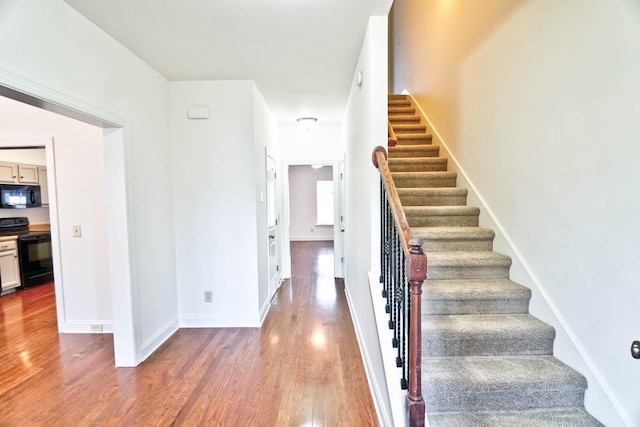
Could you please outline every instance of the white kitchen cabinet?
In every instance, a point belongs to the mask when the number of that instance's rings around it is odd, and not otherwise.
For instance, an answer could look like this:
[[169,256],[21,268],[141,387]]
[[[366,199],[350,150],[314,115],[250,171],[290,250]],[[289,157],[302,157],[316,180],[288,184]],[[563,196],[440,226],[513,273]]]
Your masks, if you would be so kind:
[[38,166],[34,165],[18,164],[18,182],[26,184],[39,184],[38,177]]
[[21,286],[19,264],[16,240],[10,240],[8,241],[0,241],[0,279],[2,294],[9,290]]
[[17,164],[13,163],[5,162],[0,162],[0,183],[8,183],[12,184],[17,182]]
[[47,170],[46,166],[37,166],[38,172],[37,170],[39,182],[41,189],[41,202],[43,206],[48,206],[49,202],[48,183]]

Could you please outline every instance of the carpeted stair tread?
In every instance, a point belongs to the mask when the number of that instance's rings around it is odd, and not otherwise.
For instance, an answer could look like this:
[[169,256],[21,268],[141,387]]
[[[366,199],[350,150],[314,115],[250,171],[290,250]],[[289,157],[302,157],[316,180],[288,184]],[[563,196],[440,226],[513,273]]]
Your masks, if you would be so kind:
[[475,280],[426,280],[422,288],[422,300],[423,314],[524,314],[528,313],[528,305],[531,295],[531,290],[508,279],[477,279]]
[[446,171],[447,167],[448,159],[443,157],[414,157],[412,158],[389,158],[388,163],[389,167],[392,172],[412,172],[435,171]]
[[427,252],[442,251],[491,251],[493,248],[493,241],[495,234],[493,230],[479,227],[411,227],[412,237],[423,240],[423,250]]
[[413,114],[393,114],[389,113],[388,118],[392,125],[393,126],[398,123],[420,123],[420,116]]
[[410,133],[422,133],[426,132],[426,125],[418,123],[398,123],[396,124],[392,123],[392,127],[396,135]]
[[481,411],[459,412],[443,412],[430,414],[428,418],[430,427],[512,427],[516,426],[521,427],[603,427],[603,425],[581,408],[550,408],[544,409],[512,411]]
[[432,227],[455,226],[463,227],[466,226],[477,226],[479,221],[479,215],[480,211],[478,207],[468,206],[404,206],[405,214],[411,228],[418,227]]
[[432,412],[455,411],[510,410],[562,407],[583,407],[584,391],[587,385],[584,377],[552,356],[506,356],[504,357],[439,357],[433,358],[423,357],[422,364],[423,369],[422,382],[426,407]]
[[393,172],[392,175],[394,182],[397,188],[435,187],[455,187],[457,178],[457,173],[453,172],[444,171],[440,172]]
[[423,144],[417,144],[405,145],[401,144],[393,147],[389,147],[388,154],[389,160],[396,158],[403,158],[426,157],[438,157],[440,149],[440,147],[435,145]]
[[455,280],[466,279],[508,279],[509,275],[509,268],[511,264],[511,258],[507,256],[490,251],[454,251],[450,252],[427,252],[427,278],[430,280],[447,280],[451,279]]
[[483,315],[422,315],[423,333],[423,355],[427,357],[484,356],[552,355],[555,331],[552,327],[527,314],[487,314]]
[[467,188],[453,187],[437,187],[433,188],[396,188],[403,207],[412,206],[457,206],[466,205],[466,201],[468,192]]

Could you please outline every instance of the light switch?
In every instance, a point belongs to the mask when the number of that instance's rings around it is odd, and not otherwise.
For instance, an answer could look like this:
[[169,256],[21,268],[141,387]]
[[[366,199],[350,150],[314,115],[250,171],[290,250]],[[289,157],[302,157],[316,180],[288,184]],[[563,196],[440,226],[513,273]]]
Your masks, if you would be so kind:
[[81,237],[81,226],[79,225],[73,225],[73,237]]

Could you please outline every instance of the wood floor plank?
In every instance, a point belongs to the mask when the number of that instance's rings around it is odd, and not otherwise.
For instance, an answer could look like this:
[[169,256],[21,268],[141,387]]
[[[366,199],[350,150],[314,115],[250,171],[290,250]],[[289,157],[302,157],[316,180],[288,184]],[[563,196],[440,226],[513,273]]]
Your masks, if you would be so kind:
[[114,368],[112,336],[108,334],[57,334],[53,283],[0,297],[0,426],[342,426],[374,426],[378,424],[347,303],[342,282],[333,278],[333,255],[331,242],[292,242],[292,278],[283,283],[271,302],[271,308],[262,328],[180,329],[143,363],[135,368]]

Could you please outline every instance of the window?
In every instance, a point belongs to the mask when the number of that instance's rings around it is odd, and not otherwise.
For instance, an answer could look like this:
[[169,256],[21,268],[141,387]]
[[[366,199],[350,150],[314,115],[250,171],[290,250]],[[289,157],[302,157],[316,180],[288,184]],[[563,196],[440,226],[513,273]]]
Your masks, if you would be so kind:
[[317,201],[317,216],[316,221],[317,225],[334,225],[334,208],[333,185],[333,181],[316,181],[317,189],[316,195]]

